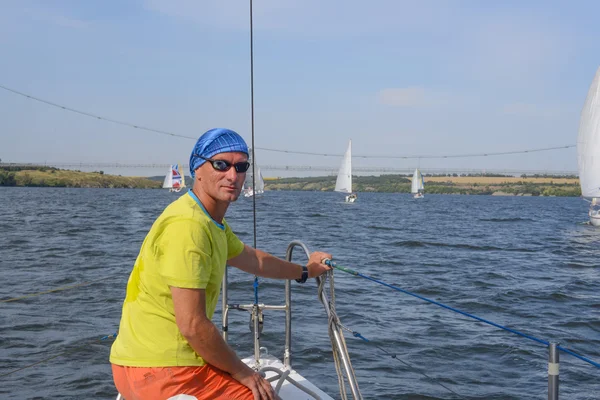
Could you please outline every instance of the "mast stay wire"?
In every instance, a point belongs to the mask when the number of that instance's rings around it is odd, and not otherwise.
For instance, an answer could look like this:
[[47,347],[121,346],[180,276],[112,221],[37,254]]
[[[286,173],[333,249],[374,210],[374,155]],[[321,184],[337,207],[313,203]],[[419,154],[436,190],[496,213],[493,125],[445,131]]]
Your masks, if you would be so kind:
[[[253,193],[252,198],[253,222],[253,247],[257,249],[257,226],[256,203],[256,179],[255,144],[255,125],[254,102],[254,75],[253,52],[253,1],[249,0],[250,13],[250,86],[251,118],[251,141],[252,149],[251,147],[252,185],[252,189]],[[259,299],[258,294],[258,289],[259,283],[258,276],[255,275],[253,284],[255,301],[255,306],[258,306]]]
[[[92,118],[140,130],[186,139],[197,140],[196,137],[188,136],[150,127],[145,126],[98,115],[90,112],[80,110],[51,101],[47,100],[16,90],[0,84],[0,89],[10,92],[14,94],[64,110]],[[353,158],[362,158],[366,159],[370,158],[387,159],[440,159],[481,157],[531,153],[572,148],[577,146],[573,144],[557,146],[510,151],[498,152],[490,152],[459,154],[435,155],[401,155],[397,156],[387,155],[369,155],[353,154]],[[265,151],[291,154],[308,155],[330,157],[343,157],[343,154],[333,153],[321,153],[279,149],[256,147],[254,145],[254,109],[253,76],[251,76],[251,97],[252,121],[252,156],[254,156],[254,148]],[[251,54],[251,75],[253,74],[253,63]],[[253,44],[251,43],[251,53],[252,53]],[[251,42],[253,39],[251,34]]]

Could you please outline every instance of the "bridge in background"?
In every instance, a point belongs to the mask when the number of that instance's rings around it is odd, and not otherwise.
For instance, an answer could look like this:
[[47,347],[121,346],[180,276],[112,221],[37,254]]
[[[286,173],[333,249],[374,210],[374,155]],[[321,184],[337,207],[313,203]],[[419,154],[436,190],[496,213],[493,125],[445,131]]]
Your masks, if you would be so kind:
[[[164,171],[171,165],[158,163],[150,164],[134,163],[130,164],[122,163],[84,163],[69,162],[57,163],[45,162],[43,163],[0,163],[0,167],[38,167],[42,166],[59,168],[63,169],[84,170],[123,169],[155,169]],[[451,175],[455,174],[459,175],[478,174],[490,174],[520,176],[524,174],[529,175],[536,175],[578,176],[578,171],[533,170],[501,169],[471,169],[439,168],[420,168],[421,172],[426,175],[441,174]],[[317,172],[321,172],[327,175],[336,175],[339,167],[325,166],[301,165],[261,165],[260,167],[263,172],[267,171],[271,172],[288,171]],[[376,167],[353,167],[353,174],[358,175],[365,175],[372,174],[376,175],[387,174],[412,174],[415,169],[406,167],[400,168]],[[190,167],[186,164],[179,164],[185,170]]]

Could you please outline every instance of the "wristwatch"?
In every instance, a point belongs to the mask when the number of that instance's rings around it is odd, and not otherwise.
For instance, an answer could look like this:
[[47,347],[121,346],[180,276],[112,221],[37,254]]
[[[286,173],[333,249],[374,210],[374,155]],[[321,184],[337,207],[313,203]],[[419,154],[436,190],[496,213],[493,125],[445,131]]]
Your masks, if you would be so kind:
[[302,266],[302,274],[301,278],[297,279],[296,278],[296,282],[301,283],[303,283],[302,284],[306,282],[308,278],[308,270],[306,266]]

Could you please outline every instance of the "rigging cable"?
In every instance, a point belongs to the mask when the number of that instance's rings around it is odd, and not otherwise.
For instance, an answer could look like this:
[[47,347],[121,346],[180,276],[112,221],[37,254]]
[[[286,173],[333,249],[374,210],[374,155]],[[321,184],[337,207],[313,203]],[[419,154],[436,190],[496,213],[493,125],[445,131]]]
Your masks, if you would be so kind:
[[[363,274],[349,268],[337,265],[336,263],[331,260],[324,260],[325,264],[331,267],[346,273],[363,278],[392,289],[417,298],[473,319],[509,332],[544,345],[547,347],[551,344],[546,340],[541,339],[501,325],[455,308],[425,297],[400,288],[382,281]],[[561,346],[557,346],[558,349],[598,368],[600,368],[600,363],[594,361],[571,350]]]
[[187,138],[185,139],[197,140],[197,138],[191,137],[153,128],[141,126],[142,125],[135,124],[97,115],[89,112],[79,110],[36,97],[10,88],[0,84],[0,89],[2,89],[13,93],[51,106],[97,119],[141,130],[157,133],[174,137]]
[[[251,141],[252,147],[251,151],[252,181],[252,189],[253,193],[252,197],[253,201],[253,247],[257,249],[257,228],[256,205],[256,174],[255,151],[255,134],[254,111],[254,77],[253,54],[253,1],[251,0],[249,1],[250,8],[250,80],[251,114]],[[258,296],[258,287],[259,285],[258,276],[255,275],[253,284],[255,297],[255,306],[258,306],[259,299]]]
[[346,387],[342,370],[341,360],[347,351],[344,335],[340,335],[340,341],[343,349],[339,348],[335,339],[334,333],[338,326],[342,326],[341,322],[338,317],[335,308],[334,271],[329,271],[321,277],[318,288],[318,299],[324,304],[323,296],[321,294],[325,289],[326,282],[329,281],[329,297],[328,305],[329,309],[328,330],[328,334],[330,339],[335,366],[338,379],[338,385],[341,396],[343,400],[347,399]]
[[[531,149],[511,151],[499,152],[473,153],[468,154],[446,155],[402,155],[398,156],[380,155],[352,155],[353,158],[362,158],[366,159],[369,158],[392,159],[436,159],[459,158],[479,157],[505,155],[529,153],[563,149],[575,147],[575,145],[565,145],[559,146],[552,147]],[[279,152],[295,154],[310,155],[332,157],[343,157],[343,154],[325,153],[318,153],[295,151],[264,148],[258,148],[265,151]]]
[[392,353],[368,339],[358,332],[351,329],[347,327],[342,324],[340,324],[343,329],[353,334],[353,336],[373,345],[382,352],[394,359],[403,364],[412,370],[422,375],[428,379],[444,388],[457,396],[462,399],[467,399],[461,395],[450,388],[424,372],[413,366],[407,362],[401,359],[394,353]]
[[[318,288],[318,298],[323,303],[323,298],[320,294],[325,290],[326,282],[329,282],[329,302],[328,302],[330,317],[328,323],[328,331],[332,345],[335,366],[338,373],[338,382],[342,398],[346,399],[345,386],[341,373],[340,356],[340,352],[333,337],[333,331],[337,325],[346,331],[351,333],[354,337],[358,338],[374,346],[382,352],[406,366],[410,369],[422,375],[432,382],[437,384],[461,399],[465,399],[464,397],[450,388],[424,372],[399,358],[397,355],[390,352],[366,338],[362,334],[347,327],[341,323],[336,311],[335,301],[334,276],[333,271],[329,271],[321,277]],[[346,348],[346,343],[341,334],[342,344]]]
[[[197,140],[196,137],[188,136],[150,127],[146,127],[138,124],[122,121],[88,112],[79,110],[34,96],[5,86],[0,83],[0,89],[61,109],[89,117],[140,130],[152,132],[169,136],[193,140]],[[384,155],[367,155],[353,154],[354,158],[402,159],[438,159],[479,157],[521,154],[539,152],[572,148],[576,146],[572,144],[559,146],[500,152],[490,152],[448,155],[402,155],[398,156]],[[343,157],[343,154],[331,153],[321,153],[256,147],[256,149],[273,152],[293,154],[333,157]],[[252,155],[254,155],[254,105],[253,101],[254,97],[253,92],[253,56],[252,31],[251,34],[251,86],[252,130]]]

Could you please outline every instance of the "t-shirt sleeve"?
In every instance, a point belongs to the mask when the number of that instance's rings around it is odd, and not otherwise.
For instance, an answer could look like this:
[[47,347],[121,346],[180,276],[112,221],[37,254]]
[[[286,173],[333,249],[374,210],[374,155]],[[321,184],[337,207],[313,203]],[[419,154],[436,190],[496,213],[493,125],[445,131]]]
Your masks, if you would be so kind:
[[204,229],[198,229],[197,225],[191,230],[191,221],[178,221],[168,224],[165,228],[157,245],[158,249],[157,255],[160,259],[160,267],[159,274],[169,286],[184,288],[205,289],[209,281],[212,271],[211,252],[211,242],[208,232]]
[[237,256],[242,253],[245,245],[233,232],[225,220],[224,222],[225,230],[227,240],[228,250],[227,258],[228,260]]

